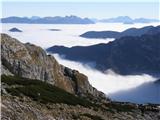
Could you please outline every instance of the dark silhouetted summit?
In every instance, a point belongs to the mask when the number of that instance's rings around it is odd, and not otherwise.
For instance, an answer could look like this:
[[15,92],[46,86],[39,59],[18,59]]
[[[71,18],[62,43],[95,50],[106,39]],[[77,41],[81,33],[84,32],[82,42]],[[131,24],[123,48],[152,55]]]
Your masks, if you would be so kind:
[[20,30],[17,28],[12,28],[8,31],[13,32],[22,32],[22,30]]
[[85,33],[79,36],[82,36],[80,37],[91,38],[119,38],[125,36],[140,36],[150,31],[150,30],[153,31],[153,30],[158,31],[156,30],[160,31],[160,26],[155,27],[153,26],[146,26],[148,27],[138,28],[130,28],[126,30],[121,32],[111,31],[90,31]]

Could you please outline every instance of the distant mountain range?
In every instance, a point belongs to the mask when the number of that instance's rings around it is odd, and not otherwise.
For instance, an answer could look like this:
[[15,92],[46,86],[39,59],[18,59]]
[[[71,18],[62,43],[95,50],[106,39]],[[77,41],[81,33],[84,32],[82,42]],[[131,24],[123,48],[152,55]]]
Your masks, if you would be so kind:
[[119,38],[125,36],[140,36],[150,31],[156,30],[154,29],[158,28],[156,29],[159,30],[160,33],[160,29],[159,28],[160,26],[157,27],[155,28],[154,26],[147,26],[145,27],[137,29],[139,28],[130,28],[121,32],[113,31],[90,31],[86,32],[79,36],[86,38],[103,38],[101,39],[108,38]]
[[1,21],[3,23],[21,23],[36,24],[94,24],[94,22],[87,18],[82,18],[75,16],[68,16],[62,17],[58,16],[54,17],[45,17],[41,18],[36,16],[30,17],[32,18],[24,17],[14,17],[16,16],[12,17],[2,18]]
[[96,19],[82,18],[72,15],[71,16],[59,17],[61,16],[49,17],[44,17],[32,16],[31,18],[25,17],[18,17],[14,16],[5,18],[2,18],[1,21],[3,23],[23,23],[34,24],[32,23],[37,24],[93,24],[97,22],[114,23],[122,23],[126,24],[141,23],[147,23],[156,22],[160,22],[160,20],[154,19],[141,18],[133,19],[127,16],[121,16],[114,18],[104,19],[100,20]]
[[126,24],[141,23],[147,23],[156,22],[160,22],[160,20],[154,19],[140,18],[133,19],[127,16],[121,16],[113,18],[99,20],[98,22],[114,23],[122,23]]
[[96,69],[100,70],[104,72],[109,69],[113,70],[117,73],[125,75],[132,74],[140,74],[145,73],[154,75],[155,74],[160,74],[160,26],[153,28],[142,36],[127,36],[119,38],[114,41],[107,44],[100,44],[89,46],[77,46],[69,48],[62,46],[54,46],[47,49],[48,52],[57,53],[61,55],[65,55],[65,58],[71,60],[78,61],[83,63],[92,62],[96,63]]

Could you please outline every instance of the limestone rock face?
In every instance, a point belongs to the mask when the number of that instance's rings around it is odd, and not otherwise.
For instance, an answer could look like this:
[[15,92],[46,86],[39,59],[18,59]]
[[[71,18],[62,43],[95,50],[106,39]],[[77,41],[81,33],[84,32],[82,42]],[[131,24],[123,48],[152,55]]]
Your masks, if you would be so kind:
[[13,75],[5,66],[1,65],[1,74],[3,74],[9,76],[13,76]]
[[6,34],[1,34],[1,54],[2,64],[3,68],[1,74],[13,74],[22,77],[34,79],[41,80],[56,86],[65,90],[68,92],[79,95],[83,95],[90,94],[96,97],[103,96],[104,98],[104,94],[98,91],[89,84],[88,79],[85,75],[82,74],[75,70],[72,70],[66,67],[59,64],[53,56],[49,55],[47,55],[45,51],[41,48],[32,44],[28,43],[24,44]]

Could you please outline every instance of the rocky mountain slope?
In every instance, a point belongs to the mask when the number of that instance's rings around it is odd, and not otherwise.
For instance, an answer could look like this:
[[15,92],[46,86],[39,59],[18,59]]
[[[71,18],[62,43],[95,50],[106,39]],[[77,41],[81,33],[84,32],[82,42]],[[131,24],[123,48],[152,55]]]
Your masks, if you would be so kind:
[[37,80],[30,79],[26,78],[22,78],[14,76],[9,76],[1,75],[2,83],[2,112],[1,114],[2,120],[10,119],[11,120],[68,120],[127,120],[154,120],[159,120],[160,116],[160,110],[158,105],[150,105],[152,104],[144,105],[139,105],[128,103],[105,101],[101,102],[91,99],[87,98],[77,97],[72,94],[68,93],[63,90],[56,87],[50,84]]
[[86,38],[104,38],[102,39],[107,38],[118,38],[126,36],[140,36],[144,34],[150,34],[152,30],[153,31],[156,32],[160,32],[160,26],[155,27],[153,26],[145,26],[147,27],[137,28],[130,28],[121,32],[113,31],[89,31],[85,33],[84,33],[81,35],[79,36]]
[[146,34],[139,37],[128,36],[117,39],[114,41],[107,44],[100,44],[89,46],[84,46],[86,47],[81,46],[77,46],[69,48],[62,46],[54,46],[47,49],[47,51],[53,53],[57,53],[61,55],[65,55],[65,58],[71,60],[78,61],[84,63],[92,62],[97,63],[95,67],[99,70],[103,71],[103,72],[109,69],[111,69],[117,73],[122,74],[141,74],[145,73],[153,75],[158,74],[160,74],[160,32],[158,32],[155,29]]
[[1,34],[1,80],[2,84],[1,89],[1,104],[1,116],[2,120],[10,119],[11,120],[76,120],[124,120],[128,119],[133,120],[137,119],[138,120],[158,120],[160,117],[160,110],[158,105],[139,105],[128,103],[117,102],[113,102],[108,99],[104,97],[104,94],[98,91],[90,85],[88,81],[86,76],[82,74],[75,70],[72,70],[61,65],[57,62],[53,56],[47,55],[43,49],[37,46],[28,43],[24,44],[13,38],[5,34]]
[[90,94],[96,97],[103,96],[105,96],[100,92],[98,91],[89,84],[88,79],[85,75],[82,74],[75,70],[72,70],[66,67],[59,64],[53,56],[49,55],[47,55],[45,51],[41,48],[32,44],[29,43],[23,44],[17,40],[5,34],[1,34],[1,50],[2,70],[2,74],[13,74],[22,77],[41,80],[56,86],[65,90],[68,92],[79,95],[83,95]]

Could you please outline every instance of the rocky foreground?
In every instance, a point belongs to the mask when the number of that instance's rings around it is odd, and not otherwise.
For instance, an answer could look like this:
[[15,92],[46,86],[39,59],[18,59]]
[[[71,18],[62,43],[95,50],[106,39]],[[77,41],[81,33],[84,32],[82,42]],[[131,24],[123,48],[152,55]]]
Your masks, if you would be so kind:
[[127,103],[114,102],[106,98],[104,94],[96,89],[90,85],[88,81],[86,76],[76,71],[61,65],[57,62],[53,56],[47,55],[43,49],[34,45],[28,43],[24,44],[13,38],[5,34],[1,34],[1,78],[2,84],[1,89],[2,95],[1,99],[2,115],[1,114],[2,120],[73,120],[71,119],[80,120],[160,120],[160,107],[157,105],[139,105],[135,104]]

